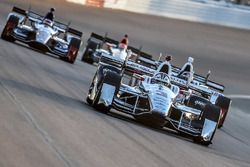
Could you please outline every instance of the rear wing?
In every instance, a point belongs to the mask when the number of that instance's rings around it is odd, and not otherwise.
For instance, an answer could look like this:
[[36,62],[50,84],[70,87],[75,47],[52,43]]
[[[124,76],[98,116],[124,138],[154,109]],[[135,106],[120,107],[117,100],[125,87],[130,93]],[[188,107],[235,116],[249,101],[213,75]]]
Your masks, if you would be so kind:
[[[28,16],[30,21],[38,22],[42,22],[44,18],[44,16],[39,14],[32,11],[28,11]],[[54,27],[58,29],[59,31],[64,32],[66,31],[68,27],[67,26],[67,25],[58,21],[54,21]]]
[[[222,85],[206,79],[205,77],[195,74],[195,77],[193,81],[192,80],[190,84],[186,84],[189,83],[184,79],[178,78],[175,72],[173,72],[173,74],[171,77],[171,83],[180,87],[185,87],[186,89],[187,85],[191,89],[201,93],[211,95],[215,92],[218,92],[223,93],[224,89],[224,86]],[[135,74],[140,75],[144,75],[153,76],[153,75],[155,72],[155,70],[153,69],[142,65],[131,61],[127,61],[125,70],[126,74],[133,75]]]
[[[18,14],[23,15],[29,18],[30,21],[37,22],[42,22],[44,18],[44,16],[37,13],[29,10],[27,11],[23,9],[19,8],[15,6],[14,6],[12,10],[12,12],[14,12]],[[82,36],[82,32],[79,31],[75,29],[68,27],[68,25],[58,21],[54,21],[54,27],[60,31],[63,32],[68,32],[81,38]]]
[[[213,89],[222,93],[223,91],[224,93],[225,87],[224,85],[223,85],[207,79],[209,78],[207,77],[205,77],[201,75],[195,73],[194,76],[193,83],[195,83],[201,85],[207,86],[212,89]],[[175,76],[177,76],[179,73],[181,69],[182,68],[177,67],[172,65],[172,71]]]
[[67,32],[77,36],[81,38],[83,34],[83,33],[77,30],[72,28],[68,28]]
[[26,10],[24,10],[15,6],[12,8],[12,12],[13,12],[26,16],[27,14]]
[[[201,93],[209,94],[210,95],[214,93],[214,92],[218,92],[223,93],[225,88],[224,85],[222,85],[213,81],[209,80],[208,81],[208,77],[205,77],[198,74],[194,74],[194,78],[188,86],[189,88]],[[149,67],[142,64],[140,64],[136,62],[128,61],[127,63],[126,70],[124,70],[128,72],[131,74],[135,74],[152,76],[155,72],[155,69]],[[179,86],[180,87],[187,87],[187,81],[176,76],[179,74],[180,68],[175,66],[172,66],[172,71],[171,82],[174,84]]]

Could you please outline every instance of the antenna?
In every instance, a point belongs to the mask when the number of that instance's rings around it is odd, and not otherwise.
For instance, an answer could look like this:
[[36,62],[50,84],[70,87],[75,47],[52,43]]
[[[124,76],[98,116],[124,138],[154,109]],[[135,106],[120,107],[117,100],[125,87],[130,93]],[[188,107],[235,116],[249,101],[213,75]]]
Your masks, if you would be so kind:
[[29,13],[31,9],[31,4],[29,4],[28,11]]
[[158,59],[158,63],[160,61],[162,56],[162,52],[161,52]]
[[25,24],[26,24],[26,22],[28,18],[31,8],[31,4],[30,3],[27,11],[26,10],[26,15],[22,23]]
[[105,34],[101,44],[100,43],[101,47],[100,45],[101,49],[106,41],[107,36],[108,38],[108,32],[105,32]]
[[209,70],[206,76],[206,82],[207,82],[209,77],[211,73],[211,71]]

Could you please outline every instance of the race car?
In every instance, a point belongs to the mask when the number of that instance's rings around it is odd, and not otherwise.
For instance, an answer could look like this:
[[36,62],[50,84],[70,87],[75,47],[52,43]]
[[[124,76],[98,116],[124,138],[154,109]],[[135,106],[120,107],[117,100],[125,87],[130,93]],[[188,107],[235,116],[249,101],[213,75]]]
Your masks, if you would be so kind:
[[[179,75],[181,72],[181,68],[174,66],[172,66],[172,74],[170,77],[172,85],[173,84],[177,86],[182,90],[192,90],[192,94],[195,95],[197,100],[207,104],[213,104],[219,107],[220,109],[220,115],[219,119],[218,128],[222,127],[225,121],[226,117],[231,105],[232,100],[224,95],[223,93],[225,88],[224,86],[218,83],[217,83],[210,80],[209,81],[210,71],[208,73],[205,77],[198,74],[192,74],[193,77],[191,81],[189,77],[191,75],[189,71],[185,71],[180,75]],[[134,72],[141,74],[146,74],[150,76],[152,76],[155,72],[156,67],[159,62],[152,59],[149,59],[145,60],[145,58],[140,58],[140,56],[138,60],[142,60],[141,61],[137,61],[137,63],[131,62],[127,62],[127,69],[133,72],[131,73],[135,73]],[[143,63],[143,67],[140,62],[147,62],[145,67],[145,63]],[[187,98],[191,96],[188,96],[184,98]]]
[[48,19],[46,19],[42,16],[36,13],[29,10],[27,11],[17,7],[13,7],[12,12],[8,15],[6,24],[2,32],[1,37],[3,39],[12,42],[16,41],[20,41],[44,53],[51,53],[60,57],[60,58],[73,64],[77,56],[80,46],[81,42],[82,32],[69,27],[70,26],[56,21],[52,21]]
[[[219,119],[218,128],[221,128],[223,125],[226,117],[231,105],[231,100],[223,94],[225,87],[222,85],[212,81],[209,78],[210,72],[206,77],[196,74],[192,74],[193,78],[189,81],[187,78],[190,72],[187,71],[181,72],[181,68],[172,65],[172,74],[170,78],[172,84],[178,86],[182,90],[188,89],[192,90],[192,94],[195,95],[195,99],[203,103],[210,104],[214,104],[220,108],[220,115]],[[132,53],[137,58],[134,60],[127,60],[125,64],[126,66],[124,72],[130,76],[134,74],[153,76],[156,70],[158,65],[161,63],[160,58],[157,61],[152,58],[153,56],[147,53],[133,47],[129,46],[128,49],[132,51]],[[82,58],[82,60],[91,63],[95,62],[98,63],[101,57],[105,54],[106,58],[108,54],[112,60],[114,58],[108,49],[103,49],[103,45],[108,42],[109,43],[116,45],[118,44],[118,41],[112,39],[107,37],[107,35],[103,36],[98,34],[92,33],[88,41],[88,43]],[[137,79],[132,77],[129,83],[134,85],[137,83]],[[184,98],[192,97],[188,96]]]
[[[110,46],[112,46],[112,48],[118,48],[119,46],[119,42],[116,40],[112,39],[107,36],[107,33],[103,36],[92,32],[88,40],[87,39],[87,44],[82,56],[81,60],[90,64],[97,63],[99,62],[100,54],[102,54],[102,52],[112,54],[111,51],[107,45]],[[130,46],[127,46],[127,51],[131,51],[131,55],[137,59],[137,57],[143,58],[143,56],[145,60],[153,58],[152,57],[152,56],[140,50],[143,48],[141,47],[138,49],[134,47]]]
[[138,121],[151,126],[159,128],[167,127],[192,136],[194,141],[206,145],[210,145],[217,128],[220,115],[220,108],[213,104],[208,104],[197,101],[196,96],[192,96],[186,104],[176,99],[179,93],[179,87],[171,83],[171,78],[165,72],[156,72],[151,76],[146,75],[132,74],[140,81],[136,84],[126,83],[126,77],[132,69],[137,70],[130,65],[129,71],[127,71],[127,60],[123,60],[118,57],[114,57],[109,54],[103,53],[100,57],[97,70],[92,80],[86,100],[88,104],[89,104],[99,111],[107,113],[112,108],[124,113],[132,115]]

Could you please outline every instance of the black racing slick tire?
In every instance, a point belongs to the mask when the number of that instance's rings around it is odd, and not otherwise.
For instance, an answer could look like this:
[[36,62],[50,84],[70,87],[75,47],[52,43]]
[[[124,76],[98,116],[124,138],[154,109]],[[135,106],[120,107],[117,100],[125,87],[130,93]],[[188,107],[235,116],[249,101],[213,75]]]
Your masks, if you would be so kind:
[[103,84],[105,83],[106,84],[111,85],[115,87],[115,91],[113,97],[115,97],[118,92],[120,85],[121,80],[121,76],[118,74],[112,71],[106,71],[103,77],[99,82],[101,83],[97,84],[98,86],[96,93],[96,95],[93,101],[93,107],[99,111],[103,112],[104,113],[108,113],[110,111],[111,107],[112,106],[105,106],[105,105],[101,103],[99,104],[100,97],[102,92],[101,92]]
[[80,39],[72,38],[71,40],[68,48],[69,48],[67,55],[67,61],[72,64],[74,64],[75,61],[80,47],[81,41]]
[[87,45],[85,50],[81,59],[81,61],[86,62],[90,64],[93,64],[94,62],[93,57],[92,59],[92,55],[97,48],[99,44],[95,42],[90,40],[88,43],[88,45]]
[[17,27],[18,23],[19,25],[19,18],[15,16],[11,15],[8,20],[2,32],[1,37],[2,39],[12,42],[16,41],[15,40],[14,36],[13,38],[11,34],[12,33],[14,28]]
[[[220,108],[212,104],[207,104],[204,109],[203,112],[201,119],[204,125],[205,119],[206,119],[216,122],[218,126],[218,124],[220,115]],[[216,129],[215,129],[212,135],[212,136],[209,141],[204,141],[201,136],[194,137],[193,140],[194,142],[199,143],[202,145],[207,146],[211,144],[215,133],[216,131]]]
[[97,89],[97,91],[95,97],[93,101],[93,107],[97,110],[101,112],[106,114],[107,113],[110,111],[111,107],[108,107],[103,104],[98,104],[100,99],[102,87],[103,85],[102,83]]
[[91,84],[89,88],[88,94],[86,100],[86,102],[90,105],[94,104],[93,103],[93,101],[94,100],[90,99],[90,97],[93,92],[92,92],[98,81],[96,80],[98,80],[97,73],[96,73],[93,78]]
[[220,108],[215,105],[211,104],[207,104],[204,109],[202,116],[202,120],[208,119],[215,122],[218,122],[220,115]]
[[221,128],[223,125],[226,118],[227,114],[229,110],[229,108],[231,104],[231,99],[228,98],[223,96],[219,96],[216,102],[216,106],[220,107],[221,109],[221,113],[219,122],[218,127],[219,128]]

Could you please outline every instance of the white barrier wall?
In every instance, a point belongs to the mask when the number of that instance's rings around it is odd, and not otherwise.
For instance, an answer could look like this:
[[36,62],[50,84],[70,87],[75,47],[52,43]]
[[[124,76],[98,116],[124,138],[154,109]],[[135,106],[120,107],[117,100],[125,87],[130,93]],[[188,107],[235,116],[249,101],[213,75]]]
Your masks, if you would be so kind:
[[[239,6],[226,4],[212,3],[201,3],[196,0],[137,0],[95,0],[98,1],[104,1],[104,5],[103,7],[116,9],[120,9],[124,10],[138,13],[155,15],[168,17],[177,19],[181,19],[191,21],[207,23],[226,26],[246,29],[250,29],[250,12],[249,8],[239,8]],[[78,2],[82,4],[86,4],[87,0],[66,0],[71,1]]]
[[127,4],[127,0],[105,0],[104,7],[107,8],[120,9],[124,9]]
[[86,1],[87,0],[65,0],[72,3],[75,3],[85,5]]

